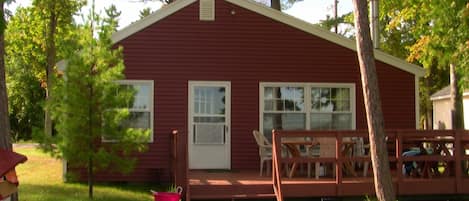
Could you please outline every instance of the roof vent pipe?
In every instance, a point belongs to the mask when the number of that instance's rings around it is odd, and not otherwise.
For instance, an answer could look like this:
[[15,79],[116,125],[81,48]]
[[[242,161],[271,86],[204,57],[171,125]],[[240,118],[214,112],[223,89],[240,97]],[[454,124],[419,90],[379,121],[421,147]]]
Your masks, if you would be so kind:
[[373,45],[375,49],[379,49],[379,0],[371,0],[371,7],[370,5],[371,13],[371,35],[373,43]]

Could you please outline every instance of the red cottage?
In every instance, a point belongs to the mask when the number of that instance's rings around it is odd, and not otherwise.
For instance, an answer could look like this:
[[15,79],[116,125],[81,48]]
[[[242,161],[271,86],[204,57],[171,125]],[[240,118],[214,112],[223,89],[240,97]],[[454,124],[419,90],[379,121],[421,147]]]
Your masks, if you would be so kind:
[[[98,174],[97,181],[129,181],[134,182],[149,181],[170,182],[171,131],[176,129],[186,137],[189,169],[259,170],[258,147],[252,135],[252,130],[259,130],[270,138],[272,128],[312,130],[346,130],[367,129],[355,42],[285,14],[251,1],[231,0],[178,0],[154,13],[114,34],[113,39],[116,44],[124,47],[125,72],[126,80],[121,83],[135,86],[139,90],[134,108],[130,108],[137,116],[135,125],[153,130],[153,137],[149,144],[149,151],[137,156],[139,160],[134,173],[127,175],[104,173]],[[418,121],[418,79],[425,74],[423,69],[375,49],[375,54],[386,129],[415,129]]]
[[[134,174],[127,176],[101,174],[99,180],[150,181],[169,181],[170,131],[176,129],[188,135],[188,160],[190,169],[257,169],[259,165],[257,147],[251,133],[254,128],[263,131],[269,138],[272,128],[316,130],[314,129],[366,129],[366,122],[355,42],[280,12],[250,1],[222,0],[211,1],[179,0],[116,33],[113,38],[116,44],[124,47],[126,83],[141,87],[137,98],[142,107],[130,108],[142,114],[136,121],[142,126],[154,130],[149,152],[139,155],[139,162]],[[375,52],[386,128],[416,129],[418,113],[418,78],[424,74],[423,69],[377,50]]]

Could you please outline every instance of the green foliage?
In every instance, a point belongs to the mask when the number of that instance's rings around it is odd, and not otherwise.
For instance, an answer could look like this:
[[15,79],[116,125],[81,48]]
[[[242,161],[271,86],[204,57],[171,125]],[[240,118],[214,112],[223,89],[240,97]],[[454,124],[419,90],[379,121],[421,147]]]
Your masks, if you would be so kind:
[[462,89],[468,82],[469,74],[468,70],[469,24],[469,4],[464,0],[431,1],[421,0],[414,0],[410,1],[384,1],[385,16],[388,21],[386,30],[393,39],[389,45],[385,47],[385,51],[392,51],[402,58],[404,54],[408,61],[420,64],[428,70],[424,80],[421,83],[421,111],[429,114],[428,110],[431,110],[431,106],[429,96],[448,84],[449,70],[449,64],[455,64],[460,79],[459,86]]
[[[149,131],[144,131],[128,128],[124,128],[120,126],[130,113],[124,107],[133,97],[133,91],[124,89],[115,81],[124,79],[123,73],[124,67],[122,56],[122,48],[113,49],[111,38],[113,27],[98,18],[98,31],[95,39],[92,35],[92,27],[90,23],[77,30],[79,50],[70,56],[63,78],[56,79],[56,85],[52,90],[55,95],[48,107],[51,109],[58,133],[55,139],[58,154],[65,159],[75,165],[88,167],[90,157],[94,162],[93,168],[98,170],[112,167],[116,170],[124,172],[130,172],[136,160],[128,156],[135,151],[143,152],[146,148],[146,141],[149,137]],[[112,143],[101,143],[103,136],[107,139],[113,139]]]
[[44,114],[42,106],[45,95],[45,91],[41,86],[44,75],[45,57],[43,53],[43,42],[40,29],[43,28],[43,24],[37,17],[37,15],[33,15],[34,10],[31,8],[19,8],[16,13],[11,19],[5,34],[6,46],[6,71],[7,77],[9,104],[9,114],[12,134],[16,140],[22,139],[27,140],[31,139],[31,134],[34,127],[42,127],[43,117]]
[[338,30],[338,34],[341,35],[351,38],[355,38],[354,31],[354,23],[353,14],[354,13],[351,12],[347,13],[337,17],[337,19],[334,18],[329,15],[327,15],[325,20],[320,20],[319,25],[321,27],[328,30],[332,31],[335,26],[342,26],[346,28],[342,30]]
[[[15,14],[10,20],[9,25],[5,33],[6,45],[6,59],[7,79],[9,91],[9,109],[10,120],[12,127],[12,132],[17,139],[31,139],[31,134],[35,127],[39,129],[43,127],[44,116],[43,107],[45,95],[45,89],[47,85],[46,68],[47,64],[46,53],[46,45],[47,36],[44,34],[47,27],[47,21],[42,15],[44,11],[42,7],[34,6],[24,8],[18,8]],[[55,53],[58,59],[62,59],[73,51],[75,44],[76,33],[73,32],[76,26],[72,21],[59,21],[64,23],[58,24],[54,40],[57,45]]]
[[32,5],[38,9],[39,16],[45,21],[49,21],[53,18],[57,19],[57,24],[69,24],[73,22],[73,17],[79,10],[83,6],[87,3],[87,0],[33,0]]
[[110,26],[113,31],[117,31],[118,23],[118,18],[120,17],[121,13],[121,11],[118,11],[114,4],[110,4],[112,5],[107,8],[105,8],[105,12],[107,16],[107,18],[103,19],[104,22]]
[[147,8],[142,9],[144,10],[139,11],[139,18],[142,19],[147,16],[148,16],[152,13],[151,8],[147,7]]

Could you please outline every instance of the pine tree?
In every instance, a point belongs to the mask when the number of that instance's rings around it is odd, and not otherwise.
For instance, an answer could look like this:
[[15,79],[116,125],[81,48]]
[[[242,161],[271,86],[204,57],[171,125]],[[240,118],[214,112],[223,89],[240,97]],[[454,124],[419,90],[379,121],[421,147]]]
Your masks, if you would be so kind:
[[[122,56],[122,48],[114,48],[110,37],[113,30],[112,26],[97,19],[98,34],[93,34],[93,25],[88,23],[80,30],[81,34],[78,43],[79,48],[69,59],[62,78],[58,78],[53,89],[55,95],[48,106],[52,112],[52,117],[55,122],[58,133],[54,140],[57,148],[55,152],[69,162],[72,166],[87,167],[88,171],[89,197],[93,198],[94,171],[112,167],[121,172],[128,173],[132,168],[136,160],[128,157],[134,151],[145,151],[150,131],[123,127],[130,112],[125,108],[132,103],[135,91],[131,88],[121,86],[116,81],[124,79],[123,73],[124,67]],[[112,143],[102,143],[103,139],[112,140]]]

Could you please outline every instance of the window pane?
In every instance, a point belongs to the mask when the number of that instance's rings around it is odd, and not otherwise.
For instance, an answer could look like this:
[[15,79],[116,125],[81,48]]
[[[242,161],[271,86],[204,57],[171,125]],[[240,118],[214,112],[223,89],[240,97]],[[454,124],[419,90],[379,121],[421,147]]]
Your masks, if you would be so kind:
[[312,130],[330,130],[332,121],[332,114],[311,114],[310,119],[311,119],[310,126]]
[[335,104],[334,111],[350,111],[350,102],[348,101],[334,101],[334,106]]
[[320,111],[320,104],[319,100],[313,100],[312,103],[312,111]]
[[133,85],[133,87],[135,91],[134,100],[131,108],[134,109],[149,109],[150,107],[150,100],[151,87],[147,85]]
[[326,101],[324,100],[329,100],[330,98],[330,89],[328,88],[321,88],[321,95],[320,93],[321,98],[321,102]]
[[264,110],[267,111],[275,111],[274,106],[274,101],[272,100],[264,100]]
[[305,114],[287,113],[280,114],[264,113],[263,124],[264,128],[263,129],[264,134],[270,139],[272,130],[273,129],[291,130],[306,129],[306,119]]
[[194,122],[197,123],[221,123],[219,122],[224,123],[225,121],[225,117],[194,117]]
[[317,114],[312,113],[310,117],[311,120],[310,125],[312,130],[346,130],[351,129],[352,121],[351,123],[352,118],[350,117],[352,117],[350,113],[346,114]]
[[264,98],[267,99],[273,99],[273,92],[274,88],[270,87],[265,87],[264,92]]
[[350,100],[350,89],[348,88],[342,88],[341,87],[340,92],[338,95],[338,99],[341,100]]
[[332,127],[333,129],[340,130],[346,130],[351,129],[351,114],[334,114],[333,116]]
[[284,101],[282,100],[278,100],[274,101],[274,111],[284,111],[285,109],[284,105]]
[[196,87],[194,90],[194,94],[195,98],[194,103],[194,112],[197,114],[225,114],[225,88],[223,87]]
[[264,107],[265,111],[305,111],[304,104],[304,88],[300,87],[264,87]]
[[133,128],[150,129],[150,112],[130,112],[129,116],[128,117],[124,122],[123,125],[127,128]]

